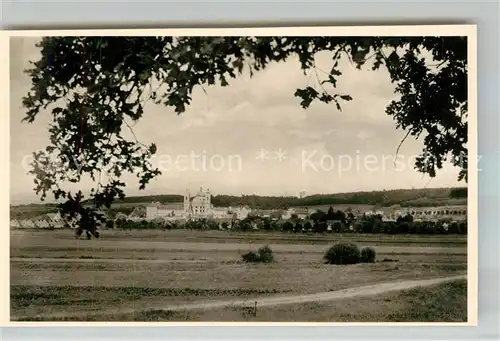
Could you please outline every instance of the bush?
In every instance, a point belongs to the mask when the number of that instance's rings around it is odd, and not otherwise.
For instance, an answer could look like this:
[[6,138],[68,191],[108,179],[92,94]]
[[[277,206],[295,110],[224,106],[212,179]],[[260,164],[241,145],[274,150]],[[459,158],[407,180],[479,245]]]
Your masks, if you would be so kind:
[[260,258],[258,254],[254,252],[251,251],[247,253],[242,255],[242,260],[247,263],[256,263],[260,261]]
[[324,259],[326,264],[335,264],[339,265],[346,264],[356,264],[360,262],[361,255],[359,247],[353,243],[337,243],[330,247],[324,255]]
[[266,263],[270,263],[274,261],[274,256],[272,251],[267,245],[263,247],[262,247],[258,250],[258,254],[260,261],[261,262]]
[[363,263],[374,263],[376,258],[376,253],[374,249],[370,247],[366,247],[362,249],[360,255],[360,261]]
[[274,256],[272,251],[267,245],[265,246],[260,248],[257,253],[252,251],[242,255],[242,260],[247,263],[270,263],[274,261]]

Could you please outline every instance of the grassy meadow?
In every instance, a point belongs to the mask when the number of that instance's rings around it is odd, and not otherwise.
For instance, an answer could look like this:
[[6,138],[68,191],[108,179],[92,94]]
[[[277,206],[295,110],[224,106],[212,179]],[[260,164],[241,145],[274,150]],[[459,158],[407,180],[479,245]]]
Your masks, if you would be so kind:
[[[248,300],[265,297],[313,294],[394,281],[438,278],[467,273],[467,247],[466,236],[441,235],[433,236],[413,235],[409,236],[334,234],[324,236],[271,233],[172,230],[168,231],[133,231],[105,230],[99,240],[75,240],[70,230],[12,230],[11,235],[11,320],[87,320],[122,321],[129,320],[152,321],[310,321],[373,321],[461,321],[466,315],[466,289],[461,281],[373,297],[360,297],[324,302],[281,305],[259,309],[257,316],[247,313],[240,307],[178,311],[170,312],[167,308],[173,305],[219,301]],[[336,241],[352,241],[361,246],[371,246],[377,251],[377,263],[344,266],[325,265],[322,258],[326,249]],[[268,244],[274,252],[275,262],[268,264],[246,264],[241,261],[241,254]]]

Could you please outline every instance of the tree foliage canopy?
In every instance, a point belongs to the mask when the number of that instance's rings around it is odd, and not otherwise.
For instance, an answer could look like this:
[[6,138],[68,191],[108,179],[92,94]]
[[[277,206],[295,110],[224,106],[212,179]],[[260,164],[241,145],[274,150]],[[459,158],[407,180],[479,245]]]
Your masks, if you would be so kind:
[[[137,175],[140,189],[144,189],[147,183],[161,172],[150,163],[151,156],[156,153],[156,144],[144,145],[134,137],[132,125],[144,115],[144,104],[149,101],[171,107],[180,115],[192,101],[194,88],[215,85],[228,86],[230,80],[248,72],[252,75],[264,69],[271,63],[285,61],[291,57],[298,57],[303,72],[316,72],[315,55],[326,50],[332,55],[331,69],[317,88],[309,86],[296,90],[295,94],[304,110],[316,101],[332,104],[341,111],[343,102],[354,100],[350,94],[336,93],[335,89],[340,75],[339,60],[346,56],[358,69],[365,68],[369,59],[373,70],[385,67],[396,87],[397,98],[387,105],[386,114],[392,116],[398,128],[405,130],[408,136],[423,137],[425,147],[415,164],[416,169],[433,177],[444,162],[450,160],[461,169],[459,179],[467,180],[467,40],[463,37],[45,37],[39,44],[42,56],[28,72],[33,87],[23,100],[26,111],[25,121],[33,122],[41,111],[49,109],[54,117],[49,129],[50,142],[44,151],[35,153],[32,173],[35,177],[35,191],[44,199],[51,191],[57,199],[64,199],[67,203],[62,207],[69,215],[79,211],[84,225],[99,218],[90,210],[80,206],[82,200],[91,199],[97,207],[110,205],[115,198],[123,198],[125,183],[119,179],[127,172]],[[61,187],[64,182],[79,182],[83,176],[90,176],[96,184],[88,198],[83,198],[82,193],[71,193]],[[126,139],[123,130],[131,130],[134,139]],[[423,52],[432,55],[434,65],[430,65]]]

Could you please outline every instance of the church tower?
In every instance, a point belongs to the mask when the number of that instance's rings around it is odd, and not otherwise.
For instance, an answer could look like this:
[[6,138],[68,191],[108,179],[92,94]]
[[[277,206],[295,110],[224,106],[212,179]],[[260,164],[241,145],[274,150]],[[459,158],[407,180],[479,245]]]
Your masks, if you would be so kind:
[[186,188],[186,192],[184,196],[184,201],[183,206],[185,214],[189,214],[191,210],[191,203],[189,191]]
[[211,194],[209,189],[206,190],[207,209],[210,210],[212,206],[211,205]]

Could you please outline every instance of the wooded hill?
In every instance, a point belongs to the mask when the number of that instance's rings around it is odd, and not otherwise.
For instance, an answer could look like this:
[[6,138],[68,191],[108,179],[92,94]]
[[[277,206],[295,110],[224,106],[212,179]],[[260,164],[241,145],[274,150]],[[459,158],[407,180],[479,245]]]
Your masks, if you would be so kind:
[[[395,205],[418,207],[429,206],[454,205],[467,205],[467,187],[461,188],[436,188],[414,189],[404,189],[381,191],[359,192],[328,194],[318,194],[307,196],[302,198],[292,197],[249,195],[238,196],[224,195],[216,195],[212,197],[212,204],[217,207],[240,206],[246,205],[254,209],[285,209],[289,207],[306,206],[349,205],[370,205],[384,207]],[[119,211],[131,211],[133,206],[154,202],[169,203],[183,201],[183,195],[168,194],[166,195],[132,196],[115,202],[112,207]],[[30,205],[11,206],[11,218],[19,217],[20,212],[23,217],[27,215],[33,216],[47,212],[53,211],[57,208],[54,204]]]

